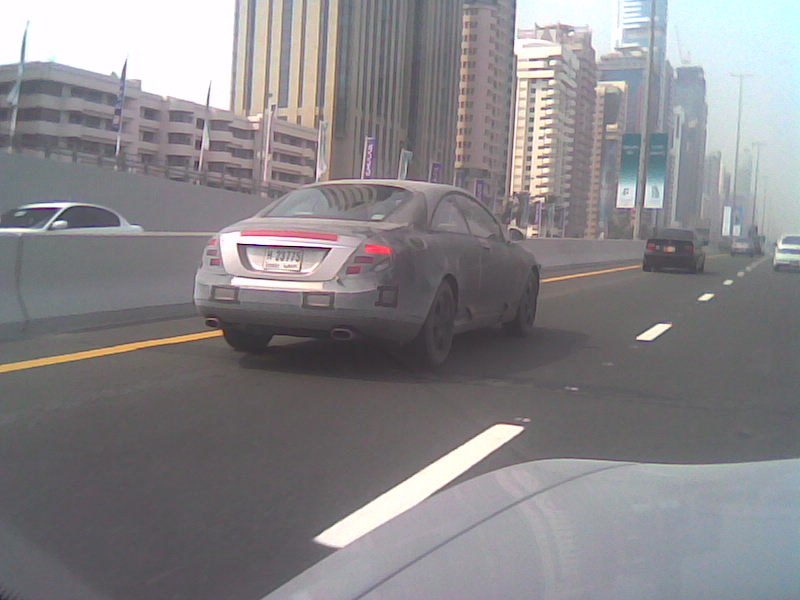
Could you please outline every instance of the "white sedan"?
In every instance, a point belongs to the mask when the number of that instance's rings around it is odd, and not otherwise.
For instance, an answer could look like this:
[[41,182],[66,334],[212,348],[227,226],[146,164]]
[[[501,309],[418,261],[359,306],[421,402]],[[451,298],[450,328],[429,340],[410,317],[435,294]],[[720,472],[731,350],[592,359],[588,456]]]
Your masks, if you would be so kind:
[[790,269],[800,269],[800,234],[788,234],[782,236],[776,244],[773,259],[773,269],[777,271],[784,267]]
[[73,231],[77,233],[131,233],[144,231],[141,226],[131,224],[123,217],[109,208],[91,204],[70,202],[46,202],[24,205],[6,212],[0,215],[0,231],[5,232],[21,233],[35,231]]

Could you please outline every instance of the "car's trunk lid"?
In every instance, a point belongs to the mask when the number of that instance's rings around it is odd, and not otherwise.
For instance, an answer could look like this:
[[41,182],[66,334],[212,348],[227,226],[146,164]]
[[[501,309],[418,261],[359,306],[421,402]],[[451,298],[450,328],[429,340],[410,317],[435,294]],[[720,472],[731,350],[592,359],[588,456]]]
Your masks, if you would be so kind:
[[392,223],[348,221],[328,219],[302,219],[253,218],[229,227],[220,234],[221,253],[225,269],[234,276],[292,281],[325,281],[333,279],[360,245],[370,238],[403,226]]

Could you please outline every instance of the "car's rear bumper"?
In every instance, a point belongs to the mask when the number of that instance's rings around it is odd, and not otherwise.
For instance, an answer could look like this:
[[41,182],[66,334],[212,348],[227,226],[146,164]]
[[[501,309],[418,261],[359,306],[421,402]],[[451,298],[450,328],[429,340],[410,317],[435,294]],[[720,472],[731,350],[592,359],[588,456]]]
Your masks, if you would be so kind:
[[[258,289],[256,280],[251,286],[241,279],[204,273],[200,271],[195,280],[194,301],[199,313],[206,317],[215,317],[222,323],[242,327],[257,326],[276,334],[310,337],[329,337],[333,329],[344,328],[352,330],[355,335],[400,343],[411,341],[417,335],[424,319],[422,315],[409,314],[393,303],[393,298],[399,299],[400,290],[387,286],[350,290],[331,282],[331,285],[316,285],[308,289]],[[221,288],[235,297],[231,300],[216,300],[217,291],[213,288]],[[325,307],[311,306],[312,301],[318,304],[330,303]]]
[[796,259],[778,258],[773,258],[773,267],[796,269],[800,269],[800,255]]
[[698,259],[696,255],[687,256],[683,255],[657,254],[645,254],[643,259],[645,264],[650,267],[656,268],[693,269],[697,264]]

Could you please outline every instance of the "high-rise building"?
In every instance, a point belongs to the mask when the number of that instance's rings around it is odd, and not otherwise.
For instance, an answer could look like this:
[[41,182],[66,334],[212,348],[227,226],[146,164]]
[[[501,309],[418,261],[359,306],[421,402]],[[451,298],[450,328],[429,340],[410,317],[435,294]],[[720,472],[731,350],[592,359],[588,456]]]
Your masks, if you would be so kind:
[[360,176],[365,137],[374,137],[373,175],[377,177],[397,177],[399,152],[404,149],[414,152],[408,172],[410,178],[426,180],[433,164],[440,179],[452,182],[455,151],[459,69],[462,29],[462,0],[397,0],[391,3],[378,0],[237,0],[233,52],[232,107],[239,114],[259,113],[274,104],[279,119],[315,127],[323,120],[330,124],[327,152],[331,178]]
[[517,89],[512,134],[511,192],[525,201],[529,198],[534,203],[536,215],[543,215],[546,226],[536,230],[539,235],[560,234],[564,224],[563,216],[567,209],[572,190],[572,164],[575,116],[576,76],[579,61],[570,47],[549,40],[535,39],[518,39],[516,51],[517,59]]
[[706,156],[703,174],[703,195],[701,215],[703,219],[709,220],[711,225],[710,228],[712,239],[718,239],[721,231],[722,208],[722,196],[721,192],[722,184],[722,156],[720,151],[710,153]]
[[680,130],[680,148],[673,181],[675,188],[674,196],[676,205],[673,211],[678,222],[684,226],[693,226],[701,216],[703,189],[703,171],[705,160],[707,121],[706,84],[702,66],[683,66],[677,68],[677,74],[674,86],[674,103],[680,117],[675,121],[675,128]]
[[[617,11],[615,48],[624,48],[639,47],[645,49],[649,47],[652,0],[617,0]],[[666,57],[667,27],[668,4],[667,0],[655,0],[655,34],[654,38],[655,58],[657,64],[662,65]]]
[[504,197],[507,191],[509,133],[514,79],[514,36],[516,0],[465,0],[464,4],[460,86],[455,164],[456,184],[481,194],[489,194],[493,200]]
[[589,205],[587,211],[587,227],[586,236],[592,238],[609,236],[609,222],[614,212],[615,202],[622,152],[621,146],[627,115],[628,85],[624,82],[601,82],[597,83],[592,152],[591,173]]
[[548,233],[581,237],[586,234],[591,172],[591,156],[595,101],[596,70],[590,29],[559,24],[520,31],[517,43],[517,84],[516,109],[513,120],[513,155],[511,191],[530,195],[533,202],[546,202],[545,213]]

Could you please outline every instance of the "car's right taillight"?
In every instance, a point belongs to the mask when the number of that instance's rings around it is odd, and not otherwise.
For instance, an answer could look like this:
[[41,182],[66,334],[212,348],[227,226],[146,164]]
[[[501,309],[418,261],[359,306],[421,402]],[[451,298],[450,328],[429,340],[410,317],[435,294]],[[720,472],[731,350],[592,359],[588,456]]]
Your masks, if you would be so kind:
[[689,243],[685,245],[684,250],[687,254],[694,254],[695,249],[693,243]]
[[391,265],[395,253],[393,247],[380,243],[364,243],[356,252],[347,263],[344,271],[346,275],[358,275],[370,272],[374,272],[383,271]]
[[214,236],[208,241],[204,251],[203,261],[205,266],[213,268],[222,268],[222,261],[220,249],[220,241],[218,236]]
[[655,251],[657,250],[657,246],[655,242],[648,242],[646,246],[647,251]]

